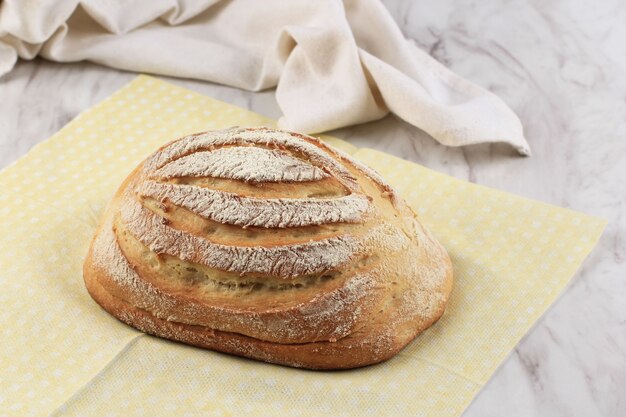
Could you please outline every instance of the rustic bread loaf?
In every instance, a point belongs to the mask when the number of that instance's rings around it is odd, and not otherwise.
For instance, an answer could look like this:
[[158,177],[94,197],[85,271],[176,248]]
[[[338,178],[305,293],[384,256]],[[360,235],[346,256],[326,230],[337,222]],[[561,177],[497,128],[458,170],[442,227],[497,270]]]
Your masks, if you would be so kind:
[[162,147],[134,170],[121,186],[106,211],[84,265],[84,278],[89,293],[104,309],[122,321],[144,332],[210,349],[284,365],[317,369],[351,368],[376,363],[391,357],[442,315],[452,286],[452,268],[447,252],[417,220],[415,214],[376,173],[342,153],[309,136],[265,128],[234,128],[188,136]]

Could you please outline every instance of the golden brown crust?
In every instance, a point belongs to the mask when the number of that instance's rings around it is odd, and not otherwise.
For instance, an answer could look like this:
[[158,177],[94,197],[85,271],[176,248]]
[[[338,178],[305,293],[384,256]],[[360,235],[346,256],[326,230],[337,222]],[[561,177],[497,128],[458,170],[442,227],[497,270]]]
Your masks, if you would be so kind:
[[[363,337],[365,330],[335,342],[321,342],[298,344],[284,344],[267,342],[236,333],[219,331],[209,327],[184,324],[160,319],[143,310],[137,308],[114,296],[98,283],[110,280],[101,270],[94,268],[88,256],[84,272],[85,284],[92,297],[101,307],[121,321],[146,333],[200,347],[276,364],[320,370],[349,369],[379,363],[392,357],[414,339],[410,335],[400,338],[390,338],[388,334],[376,334],[377,329],[372,329],[373,333]],[[418,323],[414,328],[415,336],[429,327],[439,319],[445,310],[445,304],[441,304],[437,310],[428,318]],[[450,289],[452,282],[451,273],[446,281]]]
[[[387,184],[359,164],[311,137],[266,129],[234,129],[185,137],[160,149],[127,178],[108,207],[84,265],[84,278],[89,293],[104,309],[122,321],[147,333],[210,349],[284,365],[314,369],[344,369],[368,365],[389,359],[443,314],[452,285],[452,267],[446,251],[417,220],[414,214]],[[253,154],[271,166],[255,175],[261,167],[247,165],[245,145],[263,150]],[[235,195],[239,186],[247,193],[244,199]],[[329,187],[318,185],[336,181]]]

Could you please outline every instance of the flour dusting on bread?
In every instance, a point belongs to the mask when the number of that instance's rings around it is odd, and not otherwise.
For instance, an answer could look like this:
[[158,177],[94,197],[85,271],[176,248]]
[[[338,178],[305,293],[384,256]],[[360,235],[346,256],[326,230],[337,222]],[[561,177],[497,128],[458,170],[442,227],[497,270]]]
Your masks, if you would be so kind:
[[84,267],[86,287],[97,302],[121,320],[145,332],[199,346],[274,363],[317,369],[353,368],[389,359],[442,315],[453,283],[450,261],[446,251],[417,220],[413,212],[378,174],[349,156],[310,136],[264,128],[234,128],[186,136],[159,149],[132,173],[117,192],[94,239]]
[[248,182],[293,182],[316,181],[329,176],[320,169],[299,159],[294,157],[283,151],[275,149],[268,149],[249,146],[245,147],[236,146],[220,148],[213,151],[196,152],[174,160],[156,171],[155,176],[166,179],[177,177],[211,177],[241,180]]
[[268,199],[243,197],[237,194],[190,185],[164,183],[153,181],[144,181],[136,190],[139,195],[152,198],[160,201],[169,201],[178,206],[183,207],[205,218],[221,223],[248,227],[279,228],[298,227],[334,223],[358,223],[370,209],[369,201],[364,195],[352,194],[336,198],[290,198]]
[[251,247],[229,246],[213,243],[209,240],[169,227],[159,216],[141,205],[134,199],[129,197],[122,202],[120,211],[121,217],[130,232],[144,244],[157,254],[162,253],[181,258],[183,260],[203,264],[216,269],[241,273],[258,273],[275,275],[282,278],[318,273],[341,267],[355,255],[357,248],[357,241],[352,236],[341,236],[303,244],[287,245],[271,247]]

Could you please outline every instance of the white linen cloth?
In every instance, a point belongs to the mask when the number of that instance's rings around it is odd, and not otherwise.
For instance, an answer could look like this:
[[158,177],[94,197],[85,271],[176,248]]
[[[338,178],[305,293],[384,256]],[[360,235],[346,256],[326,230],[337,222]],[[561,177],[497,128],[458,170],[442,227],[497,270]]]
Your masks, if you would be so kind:
[[87,60],[121,69],[205,80],[255,91],[276,87],[276,99],[283,113],[278,125],[292,130],[314,133],[378,119],[390,112],[425,131],[445,145],[458,146],[489,142],[507,142],[524,155],[531,154],[519,119],[498,97],[451,72],[404,37],[388,12],[379,0],[5,0],[0,0],[0,76],[10,71],[18,58],[31,59],[37,55],[59,62]]

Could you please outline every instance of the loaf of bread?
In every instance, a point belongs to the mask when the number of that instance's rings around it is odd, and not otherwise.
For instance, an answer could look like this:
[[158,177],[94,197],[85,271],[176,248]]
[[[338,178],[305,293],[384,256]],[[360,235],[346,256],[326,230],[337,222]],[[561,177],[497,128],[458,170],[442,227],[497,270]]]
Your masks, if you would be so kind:
[[84,280],[89,293],[104,309],[124,323],[151,334],[205,348],[273,363],[315,369],[353,368],[380,362],[394,355],[443,314],[453,281],[450,257],[393,189],[372,170],[311,136],[264,128],[234,128],[191,135],[170,143],[153,153],[128,176],[110,203],[92,242],[84,267]]

